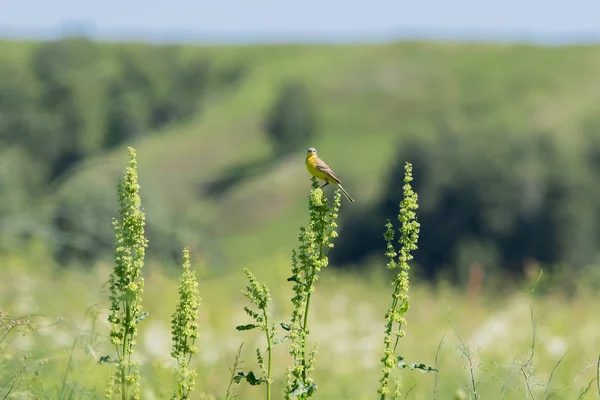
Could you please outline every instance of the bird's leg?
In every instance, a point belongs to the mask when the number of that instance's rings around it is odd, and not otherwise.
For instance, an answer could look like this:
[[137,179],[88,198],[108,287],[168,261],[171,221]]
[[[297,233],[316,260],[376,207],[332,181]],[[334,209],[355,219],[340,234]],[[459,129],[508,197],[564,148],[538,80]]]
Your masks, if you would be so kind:
[[321,190],[322,189],[329,184],[329,180],[328,182],[327,180],[325,184],[321,186]]

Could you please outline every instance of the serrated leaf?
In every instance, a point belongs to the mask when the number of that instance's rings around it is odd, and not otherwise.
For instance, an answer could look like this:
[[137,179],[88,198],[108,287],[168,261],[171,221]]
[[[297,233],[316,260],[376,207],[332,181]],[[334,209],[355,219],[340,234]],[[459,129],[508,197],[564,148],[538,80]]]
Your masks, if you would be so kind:
[[241,331],[249,330],[253,329],[257,327],[257,325],[253,324],[245,324],[247,325],[242,325],[236,326],[236,330]]
[[406,363],[403,356],[398,356],[397,359],[398,360],[397,367],[401,369],[403,369],[407,368],[411,370],[419,370],[423,373],[427,373],[433,371],[438,371],[436,368],[430,367],[423,363],[415,363],[417,362]]
[[243,379],[245,379],[249,384],[254,386],[259,385],[264,382],[266,382],[267,381],[263,378],[257,378],[253,372],[251,371],[247,373],[243,372],[240,371],[234,378],[234,382],[238,383]]
[[423,373],[427,373],[432,371],[436,371],[437,373],[437,369],[426,365],[423,363],[410,363],[409,365],[409,369],[412,370],[419,370]]

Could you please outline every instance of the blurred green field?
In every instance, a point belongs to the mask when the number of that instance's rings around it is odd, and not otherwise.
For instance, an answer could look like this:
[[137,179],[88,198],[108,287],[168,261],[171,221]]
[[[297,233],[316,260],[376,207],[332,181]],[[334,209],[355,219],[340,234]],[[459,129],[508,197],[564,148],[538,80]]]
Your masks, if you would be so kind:
[[[437,399],[466,398],[469,371],[457,333],[472,351],[477,390],[482,399],[520,399],[527,395],[521,367],[529,358],[532,334],[528,287],[517,288],[508,296],[492,297],[476,292],[469,294],[442,284],[435,288],[415,283],[410,290],[407,335],[400,341],[399,352],[409,362],[415,361],[438,367]],[[14,345],[30,355],[32,374],[24,392],[44,393],[51,398],[54,390],[62,385],[67,363],[72,350],[72,368],[66,378],[66,384],[76,383],[98,395],[102,395],[111,366],[95,364],[100,356],[112,352],[108,337],[108,290],[105,285],[111,266],[102,265],[92,272],[53,269],[44,265],[43,260],[27,265],[15,259],[3,273],[0,300],[14,316],[31,314],[41,329],[17,339]],[[315,377],[319,390],[316,397],[327,399],[375,399],[380,375],[384,315],[389,305],[391,288],[382,275],[374,272],[368,276],[356,276],[325,269],[313,298],[311,340],[319,343]],[[595,373],[600,327],[596,311],[597,295],[583,290],[574,298],[567,298],[557,292],[534,298],[535,340],[531,389],[537,398],[575,398],[592,381],[592,390],[585,398],[595,398]],[[193,363],[198,372],[197,389],[192,399],[223,399],[229,377],[229,370],[237,348],[244,341],[242,370],[255,369],[254,346],[265,346],[264,337],[255,332],[236,332],[235,326],[250,322],[241,307],[247,304],[240,291],[245,285],[241,271],[227,278],[211,279],[203,268],[198,269],[201,296],[199,350]],[[173,387],[173,362],[169,355],[171,345],[169,320],[177,300],[177,284],[173,277],[165,276],[159,266],[150,264],[145,269],[146,285],[143,305],[151,314],[140,326],[137,357],[142,363],[142,399],[166,399]],[[287,321],[291,310],[291,288],[283,276],[258,274],[271,287],[274,305],[272,311],[278,321]],[[436,376],[413,371],[402,371],[403,393],[414,399],[433,398]],[[287,345],[276,345],[274,361],[275,398],[279,398],[285,378],[284,372],[290,362]],[[264,396],[262,388],[242,384],[235,389],[244,398],[258,399]],[[92,305],[99,312],[95,318],[85,312]],[[36,366],[39,359],[47,359],[47,364]],[[550,386],[545,386],[555,366]],[[198,260],[192,253],[192,263]]]
[[[391,163],[396,162],[398,146],[411,137],[436,139],[440,112],[463,138],[495,130],[508,137],[520,137],[539,132],[555,137],[564,148],[581,146],[581,121],[596,111],[600,91],[592,90],[599,85],[600,50],[595,47],[535,47],[523,45],[489,45],[441,43],[400,43],[387,45],[322,47],[315,46],[189,47],[186,51],[208,54],[215,62],[238,63],[247,67],[248,74],[234,91],[213,101],[198,120],[174,125],[156,134],[131,143],[136,148],[140,162],[140,174],[150,223],[160,228],[193,231],[197,234],[182,234],[186,244],[212,254],[211,260],[222,268],[250,261],[268,265],[271,259],[286,256],[295,238],[283,230],[300,224],[308,177],[302,165],[304,151],[278,159],[264,131],[263,121],[281,83],[293,79],[300,80],[308,86],[318,113],[319,136],[311,144],[345,182],[345,186],[357,199],[356,210],[374,205],[386,188]],[[66,178],[49,199],[77,198],[110,209],[110,193],[119,170],[115,162],[125,154],[121,148],[89,158]],[[234,167],[240,168],[273,159],[274,163],[267,171],[259,171],[235,184],[219,197],[209,197],[203,191],[206,184],[228,175]],[[210,249],[203,245],[198,235],[211,241]]]
[[[246,323],[243,268],[249,268],[272,289],[275,318],[284,323],[291,311],[289,275],[291,250],[297,241],[298,227],[307,223],[306,199],[311,183],[303,165],[304,151],[278,159],[264,132],[263,119],[281,83],[294,78],[307,84],[318,110],[319,137],[312,144],[340,177],[357,202],[342,205],[341,216],[375,205],[386,188],[391,163],[397,162],[397,147],[413,136],[434,141],[440,112],[464,137],[495,128],[509,135],[523,136],[542,131],[567,148],[582,146],[581,121],[597,114],[600,97],[600,47],[546,47],[436,43],[400,43],[386,45],[323,47],[313,46],[185,47],[186,54],[206,54],[217,63],[246,65],[249,74],[230,92],[215,97],[199,117],[169,125],[159,132],[130,142],[138,154],[142,202],[150,225],[191,248],[192,265],[199,275],[201,297],[199,353],[194,361],[199,374],[193,399],[222,399],[228,383],[230,366],[238,346],[244,341],[243,368],[254,368],[254,347],[265,344],[256,332],[237,332],[234,326]],[[410,291],[407,333],[398,350],[409,360],[438,366],[439,374],[402,371],[404,398],[432,399],[437,386],[437,399],[468,398],[469,372],[457,333],[474,353],[474,373],[480,399],[521,399],[529,396],[521,367],[529,359],[533,335],[529,297],[532,280],[511,286],[491,278],[479,292],[453,286],[442,279],[434,285],[414,278]],[[1,250],[0,308],[15,317],[29,315],[41,328],[14,341],[14,347],[29,354],[25,385],[13,398],[63,398],[55,391],[63,385],[78,384],[78,392],[102,395],[111,367],[95,363],[111,349],[108,337],[108,279],[112,265],[109,256],[95,264],[57,265],[50,255],[52,246],[42,238],[21,249]],[[310,339],[320,343],[315,375],[319,390],[315,398],[357,400],[375,398],[379,378],[385,315],[392,291],[382,260],[369,260],[361,273],[327,268],[318,283],[314,299]],[[552,276],[544,274],[541,293],[534,298],[535,321],[534,378],[529,383],[535,398],[576,399],[584,388],[592,387],[583,399],[596,398],[596,365],[600,344],[600,325],[596,305],[600,301],[593,277],[572,283],[572,297],[551,285],[569,277],[569,267]],[[126,164],[126,150],[124,146],[92,155],[55,182],[39,200],[43,209],[67,200],[80,206],[77,219],[83,234],[70,240],[83,247],[112,248],[110,217],[116,215],[115,185]],[[168,399],[174,383],[169,320],[177,300],[177,267],[172,261],[148,257],[144,306],[152,315],[142,323],[137,355],[142,363],[142,399]],[[204,193],[208,183],[265,160],[275,160],[269,169],[246,177],[217,198]],[[289,358],[285,344],[275,347],[275,393],[281,393]],[[0,58],[20,60],[32,49],[32,43],[0,42]],[[241,385],[236,388],[243,399],[264,399],[262,389]],[[4,378],[19,368],[18,360],[6,360],[11,369],[0,371]],[[102,44],[106,47],[135,48],[137,44]],[[98,313],[95,318],[85,312],[94,305]],[[66,368],[72,354],[72,368]],[[573,150],[572,159],[581,157]]]

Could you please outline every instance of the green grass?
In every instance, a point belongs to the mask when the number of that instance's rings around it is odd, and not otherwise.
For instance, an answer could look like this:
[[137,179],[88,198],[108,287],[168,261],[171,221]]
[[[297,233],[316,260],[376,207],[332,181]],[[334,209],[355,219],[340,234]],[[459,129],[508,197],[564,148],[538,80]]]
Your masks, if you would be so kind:
[[[411,288],[411,305],[407,315],[406,337],[401,341],[401,351],[408,361],[421,361],[433,366],[437,347],[444,334],[445,339],[439,354],[438,398],[452,398],[452,393],[468,384],[466,363],[457,347],[459,343],[448,320],[449,313],[461,336],[480,355],[481,368],[476,370],[481,398],[498,398],[506,374],[512,370],[505,399],[524,399],[524,382],[517,365],[510,366],[514,357],[526,351],[530,345],[531,337],[527,290],[516,290],[505,297],[485,296],[469,298],[466,293],[444,286],[434,289],[414,282]],[[62,320],[54,327],[39,330],[19,343],[20,347],[52,362],[38,368],[33,380],[49,390],[62,375],[70,347],[82,322],[84,329],[75,353],[75,367],[68,378],[100,393],[108,377],[109,367],[94,363],[107,347],[107,292],[101,288],[110,273],[109,266],[100,267],[93,273],[67,269],[60,273],[28,263],[5,272],[1,284],[2,304],[14,314],[41,313],[49,317],[33,319],[44,325],[54,323],[58,316]],[[390,284],[375,271],[372,278],[343,274],[329,268],[323,275],[314,294],[311,339],[320,342],[315,376],[320,388],[316,398],[361,400],[374,398],[380,373],[384,313],[389,305]],[[554,374],[552,388],[557,391],[556,398],[576,398],[579,390],[595,377],[594,368],[583,369],[597,360],[600,326],[596,312],[597,296],[582,294],[570,300],[560,294],[549,294],[534,300],[537,317],[537,344],[534,362],[539,379],[546,381],[555,363],[569,350]],[[227,385],[230,365],[241,340],[245,342],[242,358],[246,367],[254,358],[254,345],[261,336],[248,332],[243,337],[234,327],[248,322],[241,308],[245,303],[241,290],[245,279],[241,271],[231,278],[205,279],[199,269],[199,291],[203,299],[199,317],[199,352],[193,364],[198,370],[196,396],[205,391],[209,398],[222,398]],[[141,382],[149,399],[149,390],[158,398],[167,397],[174,384],[161,366],[169,365],[170,338],[169,319],[177,301],[177,281],[164,275],[159,265],[147,265],[144,308],[152,314],[140,326],[138,356],[144,363]],[[282,320],[289,314],[290,287],[277,277],[262,275],[272,289],[275,319]],[[407,371],[403,376],[404,388],[418,384],[408,398],[432,398],[434,376]],[[86,307],[97,302],[101,311],[96,324],[97,341],[90,341],[87,335],[92,326],[90,318],[84,318]],[[240,386],[235,388],[244,398],[255,399],[264,398],[263,389]],[[285,348],[276,345],[273,362],[281,367],[289,362]],[[281,393],[284,373],[275,368],[273,393]],[[381,270],[383,265],[372,265],[373,270]],[[158,395],[160,388],[166,392],[163,397]],[[593,389],[586,398],[595,398]],[[197,260],[192,253],[192,264]]]

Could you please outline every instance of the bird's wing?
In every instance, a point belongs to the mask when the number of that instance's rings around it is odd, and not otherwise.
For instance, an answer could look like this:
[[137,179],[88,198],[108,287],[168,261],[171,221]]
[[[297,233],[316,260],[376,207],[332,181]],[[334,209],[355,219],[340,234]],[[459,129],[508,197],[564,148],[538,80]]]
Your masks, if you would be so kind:
[[316,168],[333,179],[338,183],[342,183],[341,182],[334,173],[328,166],[327,164],[320,159],[319,158],[316,162]]

